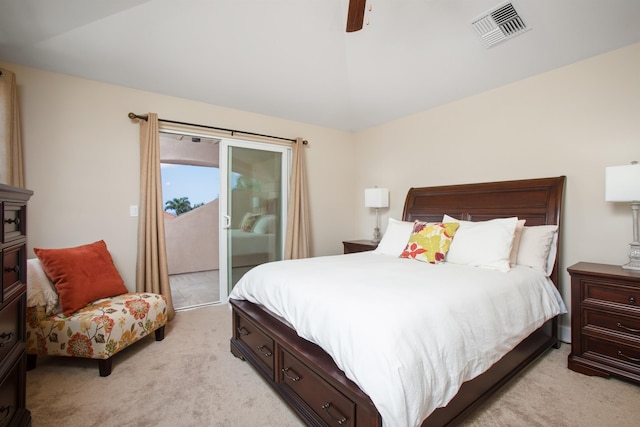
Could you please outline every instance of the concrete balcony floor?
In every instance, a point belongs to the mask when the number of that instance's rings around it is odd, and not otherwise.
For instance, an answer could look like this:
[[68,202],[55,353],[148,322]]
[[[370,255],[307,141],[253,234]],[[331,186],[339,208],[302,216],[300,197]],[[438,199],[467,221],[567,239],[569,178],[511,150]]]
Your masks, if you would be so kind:
[[220,302],[219,282],[219,270],[211,270],[206,271],[169,275],[174,307],[176,310],[193,308],[195,307],[214,304]]

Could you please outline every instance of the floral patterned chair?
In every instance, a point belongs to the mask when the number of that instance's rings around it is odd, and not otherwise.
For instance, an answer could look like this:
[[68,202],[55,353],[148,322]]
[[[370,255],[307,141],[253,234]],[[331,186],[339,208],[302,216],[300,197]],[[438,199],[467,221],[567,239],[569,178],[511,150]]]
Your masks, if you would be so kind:
[[112,368],[112,356],[134,343],[154,332],[156,341],[163,341],[165,326],[167,322],[166,298],[161,295],[149,293],[129,293],[96,301],[68,316],[61,313],[50,316],[46,315],[44,306],[27,307],[27,357],[29,370],[35,368],[37,355],[80,357],[98,359],[100,376],[109,376]]
[[125,286],[113,296],[97,299],[78,309],[67,309],[59,296],[63,294],[47,274],[39,258],[27,259],[27,325],[26,329],[27,363],[28,370],[36,367],[37,355],[79,357],[99,360],[99,376],[107,376],[111,373],[113,356],[125,348],[154,332],[156,341],[163,341],[167,315],[167,299],[162,295],[151,293],[127,293]]

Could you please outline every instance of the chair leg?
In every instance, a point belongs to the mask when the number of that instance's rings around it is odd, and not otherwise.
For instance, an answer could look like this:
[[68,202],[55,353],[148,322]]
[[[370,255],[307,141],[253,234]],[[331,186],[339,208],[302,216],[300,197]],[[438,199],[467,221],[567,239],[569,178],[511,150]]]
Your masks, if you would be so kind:
[[165,328],[164,324],[163,326],[155,330],[155,340],[158,341],[162,341],[164,338]]
[[35,354],[27,354],[27,360],[26,369],[28,370],[32,370],[36,368],[37,359],[37,355]]
[[107,359],[100,359],[98,360],[99,364],[99,372],[101,377],[105,377],[110,375],[112,370],[112,357],[111,357]]

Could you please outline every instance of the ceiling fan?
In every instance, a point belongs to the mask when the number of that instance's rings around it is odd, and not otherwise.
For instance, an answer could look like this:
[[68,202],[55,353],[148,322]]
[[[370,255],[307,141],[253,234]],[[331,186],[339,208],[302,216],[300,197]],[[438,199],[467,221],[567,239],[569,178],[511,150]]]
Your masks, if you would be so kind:
[[348,14],[347,18],[346,29],[347,32],[353,32],[361,30],[363,27],[365,7],[366,5],[366,0],[349,0]]

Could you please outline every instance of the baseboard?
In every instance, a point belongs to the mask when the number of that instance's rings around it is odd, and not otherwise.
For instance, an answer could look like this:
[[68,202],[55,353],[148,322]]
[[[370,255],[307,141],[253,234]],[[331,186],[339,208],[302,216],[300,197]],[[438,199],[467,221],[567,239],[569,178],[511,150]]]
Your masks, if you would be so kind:
[[570,326],[560,326],[559,331],[559,340],[563,342],[563,343],[567,343],[570,344],[571,342],[571,330]]

